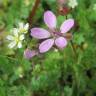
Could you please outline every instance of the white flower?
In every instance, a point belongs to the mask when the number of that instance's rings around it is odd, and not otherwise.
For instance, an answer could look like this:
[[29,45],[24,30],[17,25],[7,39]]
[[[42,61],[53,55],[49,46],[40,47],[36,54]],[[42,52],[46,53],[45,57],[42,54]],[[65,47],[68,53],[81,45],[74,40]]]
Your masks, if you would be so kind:
[[19,32],[22,33],[26,34],[28,32],[29,24],[28,23],[24,25],[23,21],[22,23],[21,21],[19,24]]
[[28,23],[24,25],[24,23],[20,22],[18,28],[13,28],[12,33],[12,34],[7,36],[7,40],[11,41],[9,42],[11,43],[7,46],[10,48],[15,48],[13,47],[20,48],[22,47],[22,42],[24,39],[25,34],[28,32],[29,24]]
[[71,8],[75,8],[78,4],[77,0],[69,0],[68,4]]
[[96,11],[96,4],[93,5],[93,10]]
[[7,46],[10,48],[12,48],[16,47],[21,48],[22,46],[22,42],[24,39],[24,34],[19,34],[19,32],[17,28],[14,28],[12,32],[13,32],[12,35],[8,35],[7,38],[11,43]]

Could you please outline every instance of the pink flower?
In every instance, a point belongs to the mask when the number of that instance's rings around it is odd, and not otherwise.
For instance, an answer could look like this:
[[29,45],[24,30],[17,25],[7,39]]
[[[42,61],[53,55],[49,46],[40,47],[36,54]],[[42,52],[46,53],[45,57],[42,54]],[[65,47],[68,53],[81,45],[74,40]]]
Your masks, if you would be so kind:
[[40,53],[42,53],[46,52],[50,50],[54,44],[59,48],[61,49],[65,47],[66,47],[67,43],[67,39],[64,37],[65,33],[67,33],[74,25],[74,20],[72,19],[68,19],[63,22],[61,26],[59,32],[56,28],[56,22],[57,24],[56,20],[56,16],[50,11],[46,11],[44,14],[44,21],[47,26],[48,26],[49,30],[49,31],[46,30],[42,28],[32,28],[31,31],[31,36],[32,36],[37,39],[47,39],[45,40],[39,45],[39,49]]

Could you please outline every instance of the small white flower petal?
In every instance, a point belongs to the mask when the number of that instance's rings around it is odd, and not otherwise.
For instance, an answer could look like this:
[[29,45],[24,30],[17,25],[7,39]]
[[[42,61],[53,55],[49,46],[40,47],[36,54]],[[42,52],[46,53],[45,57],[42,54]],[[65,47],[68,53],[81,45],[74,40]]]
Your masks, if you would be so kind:
[[16,46],[16,42],[14,41],[13,41],[7,46],[10,48],[12,48]]
[[29,26],[28,22],[24,27],[25,30],[27,31],[29,27]]
[[14,40],[14,37],[11,35],[9,35],[5,38],[8,40]]
[[17,47],[20,48],[22,48],[22,42],[18,42],[18,43]]
[[24,25],[25,24],[21,22],[20,24],[19,22],[19,30],[18,28],[19,32],[20,33],[27,33],[28,32],[29,24],[28,23]]
[[20,22],[19,24],[19,28],[23,29],[24,25],[23,22]]
[[13,31],[14,36],[18,37],[18,29],[16,28],[14,28]]
[[24,41],[24,35],[20,35],[19,39],[22,41],[23,39]]

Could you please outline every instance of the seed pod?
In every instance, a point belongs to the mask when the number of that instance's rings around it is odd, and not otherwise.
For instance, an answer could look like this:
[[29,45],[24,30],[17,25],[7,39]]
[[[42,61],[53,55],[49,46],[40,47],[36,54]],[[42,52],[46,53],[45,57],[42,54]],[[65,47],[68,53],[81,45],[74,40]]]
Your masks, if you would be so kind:
[[72,37],[72,33],[66,33],[66,35],[64,36],[67,40],[71,40],[73,36]]
[[60,15],[66,15],[70,13],[71,9],[67,8],[69,7],[63,6],[65,7],[59,8],[59,11]]

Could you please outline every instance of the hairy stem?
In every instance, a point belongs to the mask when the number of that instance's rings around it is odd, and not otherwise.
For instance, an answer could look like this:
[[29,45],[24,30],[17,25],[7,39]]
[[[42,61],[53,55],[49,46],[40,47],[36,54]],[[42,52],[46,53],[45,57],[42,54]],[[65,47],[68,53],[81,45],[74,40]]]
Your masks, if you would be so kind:
[[71,39],[70,44],[71,42],[71,46],[73,50],[74,54],[76,58],[78,57],[77,53],[76,48],[75,48],[73,43]]
[[29,15],[28,20],[30,27],[32,26],[32,22],[33,18],[34,17],[38,7],[40,3],[40,0],[36,0],[34,5]]

